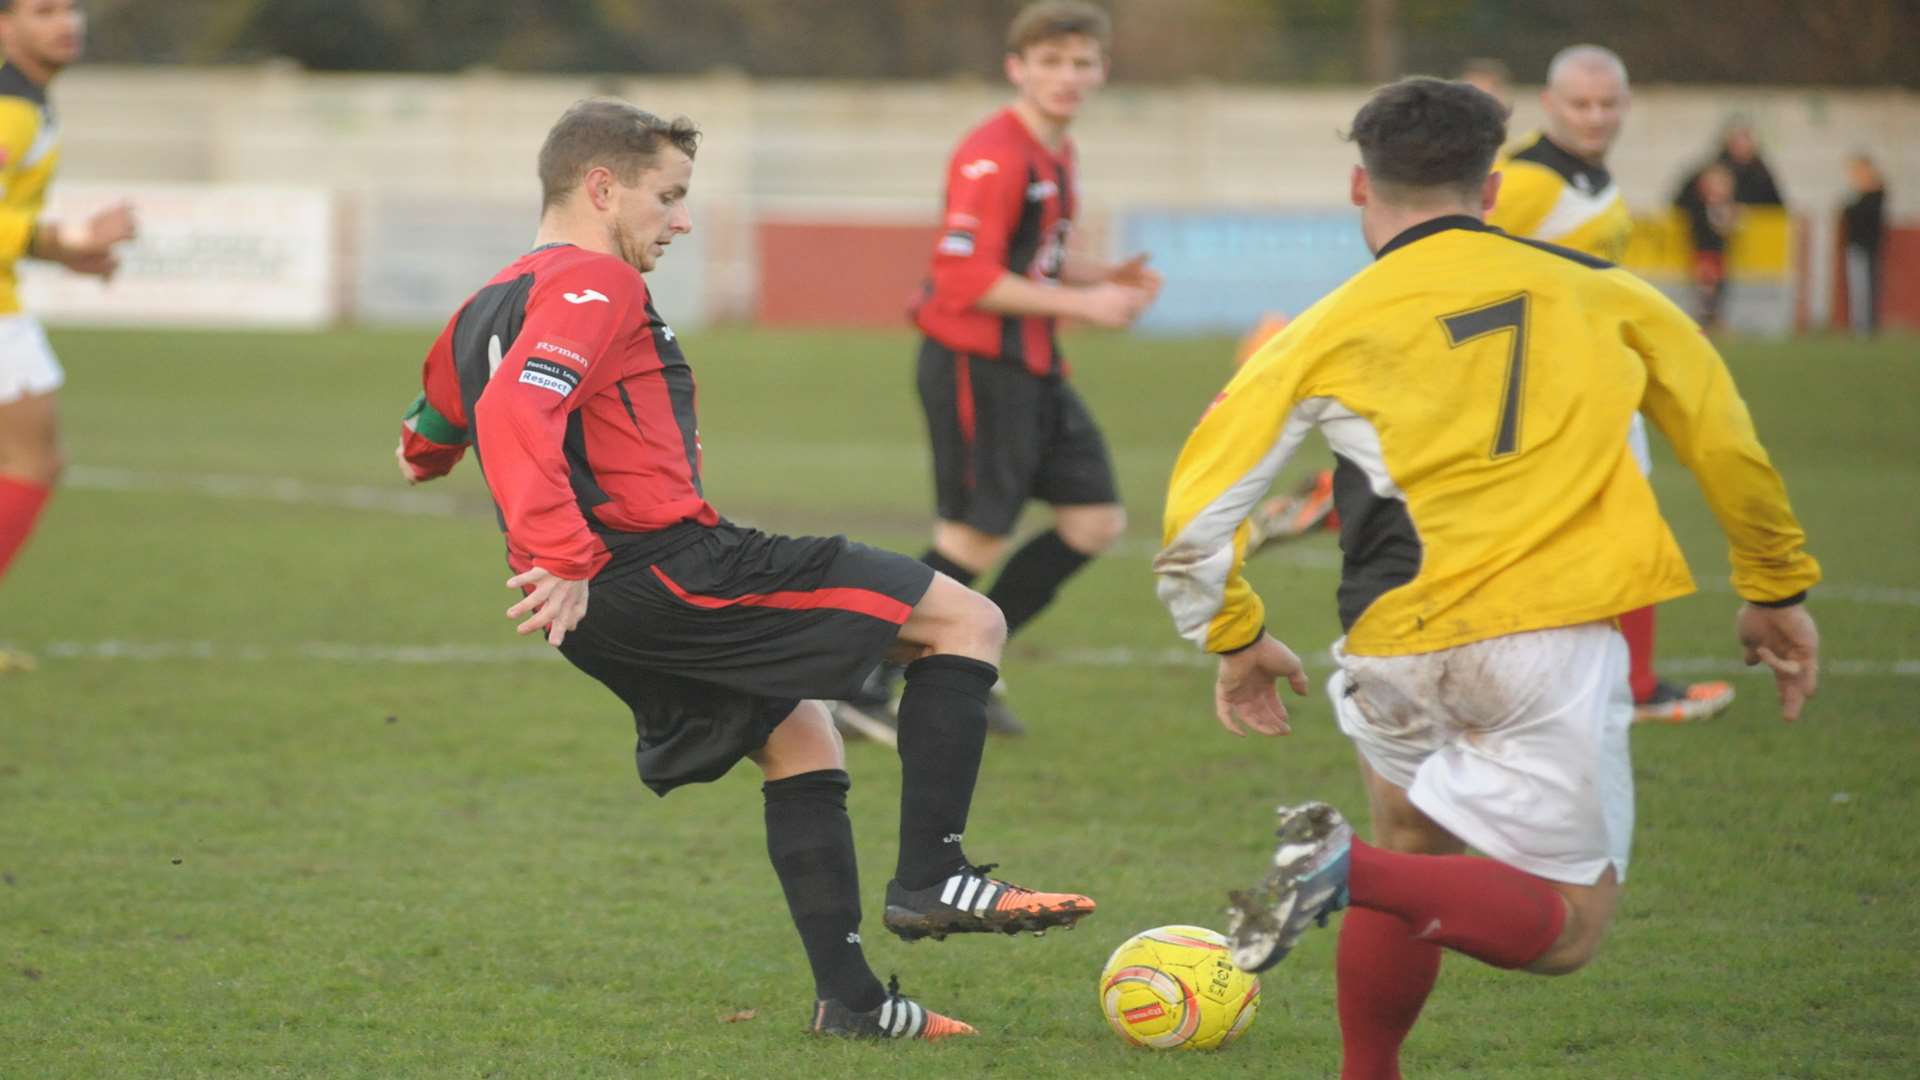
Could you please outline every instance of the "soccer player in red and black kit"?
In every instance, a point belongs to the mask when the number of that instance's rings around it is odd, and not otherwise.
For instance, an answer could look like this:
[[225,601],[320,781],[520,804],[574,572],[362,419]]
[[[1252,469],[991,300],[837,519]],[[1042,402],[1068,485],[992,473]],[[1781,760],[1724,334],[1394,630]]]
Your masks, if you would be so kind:
[[[1045,0],[1022,9],[1010,26],[1004,72],[1017,90],[1015,100],[965,136],[949,162],[942,227],[926,286],[913,315],[923,335],[917,379],[932,446],[938,520],[925,563],[967,585],[1000,561],[1026,501],[1041,499],[1054,508],[1054,527],[1026,543],[1007,560],[988,595],[1004,612],[1009,634],[1017,632],[1049,604],[1064,581],[1117,540],[1126,526],[1107,445],[1089,410],[1067,381],[1069,369],[1055,336],[1059,320],[1069,318],[1108,328],[1126,328],[1154,300],[1161,281],[1140,256],[1116,266],[1068,249],[1068,238],[1077,206],[1074,147],[1066,134],[1082,103],[1105,82],[1111,21],[1100,8],[1075,0]],[[988,714],[994,731],[1016,735],[1023,728],[998,699]],[[887,697],[885,671],[856,702],[870,711]]]
[[538,162],[545,203],[536,247],[497,275],[459,310],[432,347],[396,453],[410,482],[442,476],[473,446],[504,527],[520,633],[543,632],[569,661],[619,695],[635,717],[640,778],[657,793],[718,778],[744,757],[763,769],[767,847],[816,979],[812,1032],[856,1037],[936,1039],[974,1031],[879,984],[859,945],[860,904],[842,744],[819,698],[845,697],[885,655],[909,660],[897,738],[903,773],[899,857],[882,922],[903,939],[1072,925],[1095,906],[1085,896],[1034,892],[985,875],[961,847],[986,732],[985,709],[1006,629],[999,613],[985,598],[915,560],[845,540],[772,536],[726,522],[703,497],[693,374],[673,332],[653,307],[643,276],[692,225],[686,201],[699,133],[685,118],[668,122],[620,101],[594,100],[574,105],[549,133]]

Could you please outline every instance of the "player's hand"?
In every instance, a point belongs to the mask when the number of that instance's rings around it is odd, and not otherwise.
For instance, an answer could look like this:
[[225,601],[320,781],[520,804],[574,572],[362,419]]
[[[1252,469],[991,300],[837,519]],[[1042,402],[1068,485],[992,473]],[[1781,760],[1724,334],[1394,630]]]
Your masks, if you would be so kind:
[[395,458],[403,477],[409,485],[417,485],[427,478],[406,458],[404,443],[396,446],[394,453]]
[[1148,266],[1150,254],[1143,251],[1115,267],[1107,276],[1106,280],[1112,283],[1131,286],[1142,289],[1147,293],[1149,304],[1159,293],[1164,283],[1163,276]]
[[1819,663],[1819,637],[1816,624],[1803,603],[1776,609],[1744,603],[1736,618],[1736,633],[1744,649],[1744,660],[1749,666],[1764,663],[1774,672],[1784,722],[1798,720],[1805,702],[1817,692]]
[[1284,678],[1297,695],[1307,694],[1310,683],[1299,658],[1284,643],[1264,632],[1254,645],[1237,653],[1221,656],[1215,691],[1216,717],[1231,734],[1245,736],[1243,726],[1264,735],[1290,734],[1288,711],[1277,693],[1276,680]]
[[133,239],[137,234],[137,220],[135,212],[130,202],[123,200],[92,214],[85,223],[86,242],[76,245],[84,250],[105,251],[120,243]]
[[1079,317],[1094,325],[1110,329],[1123,329],[1131,324],[1152,300],[1151,296],[1144,288],[1109,281],[1081,288]]
[[508,580],[507,588],[529,590],[523,599],[508,609],[505,615],[512,620],[533,613],[517,626],[517,632],[524,636],[545,628],[549,644],[559,647],[567,633],[577,627],[587,612],[589,582],[558,577],[537,566]]

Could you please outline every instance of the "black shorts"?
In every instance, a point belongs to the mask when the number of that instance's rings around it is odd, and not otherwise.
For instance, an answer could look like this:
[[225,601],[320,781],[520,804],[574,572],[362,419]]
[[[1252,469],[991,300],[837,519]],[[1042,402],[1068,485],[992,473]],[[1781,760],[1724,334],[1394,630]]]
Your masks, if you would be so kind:
[[932,448],[938,517],[962,523],[993,536],[1009,534],[1029,498],[1058,506],[1118,503],[1119,498],[1111,458],[1102,433],[1080,396],[1064,380],[1034,376],[1014,363],[961,355],[930,339],[922,339],[917,379]]
[[660,795],[682,784],[715,780],[764,743],[773,730],[803,699],[851,697],[885,653],[932,582],[932,570],[915,559],[838,538],[777,537],[724,522],[656,561],[601,574],[590,586],[587,615],[559,649],[575,666],[605,684],[631,708],[638,735],[637,760],[642,781]]

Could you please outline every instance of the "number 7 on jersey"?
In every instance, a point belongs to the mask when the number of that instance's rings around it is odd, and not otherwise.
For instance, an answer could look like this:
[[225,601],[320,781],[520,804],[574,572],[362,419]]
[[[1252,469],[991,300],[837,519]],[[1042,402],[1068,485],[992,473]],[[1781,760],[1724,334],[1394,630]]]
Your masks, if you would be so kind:
[[1448,335],[1450,347],[1457,348],[1486,336],[1508,330],[1512,332],[1507,369],[1498,424],[1490,457],[1497,459],[1517,453],[1520,449],[1521,409],[1524,384],[1529,298],[1525,292],[1484,306],[1443,316],[1438,319]]

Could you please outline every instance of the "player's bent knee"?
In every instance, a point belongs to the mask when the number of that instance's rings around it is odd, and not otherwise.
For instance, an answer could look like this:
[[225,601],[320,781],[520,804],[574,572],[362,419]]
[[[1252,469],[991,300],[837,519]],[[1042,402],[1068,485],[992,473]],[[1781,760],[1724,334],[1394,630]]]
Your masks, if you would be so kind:
[[1564,975],[1576,972],[1591,962],[1598,952],[1610,920],[1608,912],[1596,911],[1578,904],[1570,904],[1566,923],[1559,938],[1547,952],[1526,967],[1529,972],[1545,975]]
[[1056,527],[1063,541],[1074,550],[1087,555],[1098,555],[1110,549],[1124,534],[1127,522],[1124,508],[1118,505],[1079,508],[1061,515]]
[[955,602],[956,614],[950,630],[933,643],[935,651],[962,655],[996,664],[1007,639],[1007,626],[1004,614],[995,602],[971,589],[962,589],[964,595]]
[[958,655],[997,664],[1007,636],[1005,617],[997,605],[985,596],[944,577],[937,577],[903,629],[902,638],[930,652]]
[[968,597],[965,603],[965,622],[967,634],[972,643],[983,649],[992,651],[996,660],[1008,637],[1008,629],[1004,613],[996,603],[980,593],[968,589]]
[[1583,935],[1571,940],[1557,943],[1545,954],[1526,968],[1530,973],[1554,976],[1573,974],[1588,965],[1597,954],[1600,942],[1599,935]]
[[56,446],[44,454],[39,458],[34,469],[34,481],[44,487],[51,487],[58,483],[65,471],[68,463],[63,453]]
[[772,781],[816,771],[844,769],[845,761],[843,742],[824,705],[819,701],[808,700],[801,702],[787,718],[775,728],[765,744],[749,756],[762,770],[767,780]]

